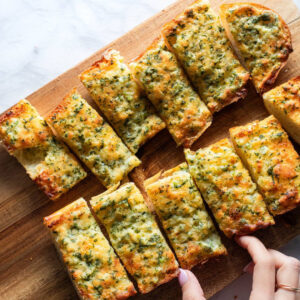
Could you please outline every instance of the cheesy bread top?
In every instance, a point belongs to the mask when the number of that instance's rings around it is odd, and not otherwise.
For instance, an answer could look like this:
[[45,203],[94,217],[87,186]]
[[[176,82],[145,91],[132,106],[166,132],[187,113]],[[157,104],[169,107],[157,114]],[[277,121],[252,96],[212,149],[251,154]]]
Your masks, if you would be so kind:
[[189,165],[190,171],[206,202],[212,211],[222,231],[229,237],[233,235],[242,235],[250,233],[258,229],[274,224],[274,220],[269,213],[261,195],[258,192],[256,185],[252,181],[249,173],[238,156],[235,152],[233,146],[228,139],[224,139],[212,145],[194,152],[186,149],[185,155]]
[[259,4],[251,3],[236,3],[232,4],[224,4],[221,6],[222,18],[227,26],[232,37],[238,52],[246,67],[250,72],[253,82],[257,92],[262,93],[270,88],[275,81],[280,71],[285,64],[292,49],[291,36],[287,25],[277,13]]
[[168,246],[157,225],[153,216],[148,209],[145,203],[142,195],[134,183],[128,183],[121,186],[118,190],[102,194],[92,198],[91,205],[96,214],[105,227],[109,235],[112,244],[127,270],[134,278],[137,282],[139,290],[143,293],[147,293],[159,285],[168,281],[177,276],[178,270],[178,265],[172,252]]
[[48,116],[48,120],[55,129],[58,134],[73,150],[78,156],[90,169],[102,183],[107,188],[119,183],[132,169],[140,164],[139,159],[130,152],[113,130],[103,119],[80,95],[75,88],[73,91],[63,99],[59,106]]
[[88,175],[75,158],[64,145],[55,138],[51,130],[45,121],[38,113],[34,107],[26,100],[21,100],[15,105],[0,117],[0,139],[7,150],[12,156],[16,157],[26,170],[31,179],[37,183],[39,187],[51,200],[55,200]]
[[247,92],[244,86],[249,78],[249,74],[242,66],[231,49],[230,43],[227,37],[219,19],[210,7],[209,2],[205,0],[198,0],[172,21],[164,26],[163,33],[188,75],[194,86],[197,90],[202,100],[205,102],[212,113],[219,110],[233,102],[245,96]]
[[81,198],[49,216],[44,218],[44,223],[49,230],[64,263],[81,299],[101,299],[106,300],[121,299],[125,299],[136,293],[134,286],[128,278],[126,272],[121,264],[114,251],[102,233],[85,200]]
[[269,112],[275,116],[280,122],[287,131],[295,140],[300,145],[300,75],[279,86],[273,89],[268,92],[263,94],[264,103]]
[[165,230],[182,268],[186,269],[190,269],[197,264],[205,261],[211,257],[222,255],[227,253],[213,224],[206,210],[200,194],[196,187],[190,174],[189,175],[187,164],[184,163],[176,167],[163,173],[159,173],[145,182],[146,191],[155,208],[157,214]]
[[235,149],[249,169],[253,179],[255,180],[261,193],[262,193],[270,211],[274,215],[281,214],[296,207],[300,202],[300,158],[290,142],[286,133],[282,128],[280,124],[273,115],[261,121],[255,121],[246,125],[232,128],[230,130],[230,136],[234,143]]
[[123,141],[133,153],[137,152],[140,146],[165,127],[164,123],[155,113],[154,109],[149,101],[143,96],[139,87],[133,78],[130,70],[124,62],[124,58],[120,56],[119,52],[115,50],[110,50],[104,54],[101,60],[96,62],[92,67],[82,73],[80,76],[82,82],[88,90],[94,100]]
[[1,116],[0,121],[1,126],[0,131],[1,140],[4,145],[9,153],[12,154],[16,150],[20,150],[28,148],[32,148],[40,145],[42,146],[47,144],[47,140],[53,136],[51,130],[45,121],[38,113],[34,107],[25,99],[22,99],[5,113]]
[[166,46],[165,41],[161,38],[155,41],[136,61],[130,64],[133,71],[134,75],[139,81],[145,90],[148,97],[156,108],[162,118],[165,122],[169,131],[177,144],[186,147],[190,147],[195,140],[210,126],[212,117],[206,105],[202,102],[197,94],[190,85],[180,66],[179,65],[175,56]]

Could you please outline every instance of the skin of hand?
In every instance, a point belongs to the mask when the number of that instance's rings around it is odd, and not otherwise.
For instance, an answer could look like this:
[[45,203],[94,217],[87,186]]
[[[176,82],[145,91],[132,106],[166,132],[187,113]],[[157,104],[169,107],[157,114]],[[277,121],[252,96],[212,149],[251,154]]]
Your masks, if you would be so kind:
[[[253,280],[252,289],[249,300],[300,300],[300,294],[280,288],[276,288],[276,284],[283,284],[292,287],[300,288],[300,262],[295,258],[287,256],[277,251],[269,249],[266,249],[262,242],[253,236],[244,236],[236,238],[237,243],[242,247],[248,251],[253,261],[245,267],[244,271],[253,274]],[[205,300],[203,291],[196,277],[191,271],[180,269],[179,277],[178,277],[182,290],[182,300]]]
[[191,271],[187,270],[180,269],[180,272],[178,277],[179,283],[182,289],[182,300],[206,300],[202,289],[197,279],[193,273]]
[[253,236],[244,236],[236,238],[237,243],[242,247],[248,251],[253,261],[245,267],[244,271],[251,273],[253,273],[253,280],[252,289],[250,297],[250,300],[299,300],[299,292],[298,294],[292,291],[288,291],[282,288],[276,289],[276,284],[283,284],[295,288],[299,287],[300,263],[296,258],[287,256],[277,251],[270,249],[266,249],[262,242]]

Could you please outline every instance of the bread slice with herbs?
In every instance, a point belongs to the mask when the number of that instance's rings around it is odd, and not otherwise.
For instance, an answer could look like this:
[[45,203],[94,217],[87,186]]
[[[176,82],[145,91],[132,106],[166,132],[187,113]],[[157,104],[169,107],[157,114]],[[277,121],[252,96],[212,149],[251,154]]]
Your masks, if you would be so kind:
[[275,116],[280,122],[286,130],[291,137],[300,145],[300,75],[267,92],[263,94],[263,98],[265,106],[269,112]]
[[292,50],[292,44],[291,35],[288,26],[278,13],[260,4],[244,2],[246,3],[239,3],[225,4],[221,5],[221,17],[227,31],[239,56],[250,73],[254,85],[258,93],[263,93],[272,87],[280,71],[285,65]]

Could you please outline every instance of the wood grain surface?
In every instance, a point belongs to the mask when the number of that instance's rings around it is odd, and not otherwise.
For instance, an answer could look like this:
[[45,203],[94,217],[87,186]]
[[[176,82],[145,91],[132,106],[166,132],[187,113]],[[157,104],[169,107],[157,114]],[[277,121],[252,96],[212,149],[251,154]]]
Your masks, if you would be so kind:
[[[87,200],[104,190],[99,181],[91,174],[81,183],[56,202],[52,202],[39,190],[26,174],[22,166],[1,147],[0,152],[0,266],[0,299],[77,299],[76,294],[52,243],[47,231],[42,224],[42,218],[82,196]],[[131,60],[147,47],[160,31],[161,26],[182,11],[182,10],[194,0],[179,0],[164,10],[138,26],[128,33],[97,52],[87,59],[27,97],[42,115],[49,113],[74,86],[78,86],[79,90],[86,99],[94,106],[83,85],[79,82],[78,74],[91,65],[95,60],[99,59],[104,50],[108,48],[116,48],[127,60]],[[268,115],[263,105],[262,99],[256,94],[250,83],[248,97],[215,114],[213,124],[191,148],[196,149],[210,144],[227,136],[230,127],[246,123],[256,119],[262,119]],[[130,173],[130,177],[142,190],[143,186],[143,180],[153,175],[162,169],[168,169],[184,161],[182,147],[177,148],[169,133],[164,130],[140,149],[137,155],[142,161],[142,165]],[[221,236],[229,251],[230,256],[210,261],[202,266],[198,266],[193,269],[203,286],[206,296],[210,297],[238,277],[249,260],[247,253],[241,249],[233,242]],[[276,83],[279,84],[300,73],[300,14],[295,4],[290,0],[267,0],[265,1],[255,1],[278,11],[289,25],[292,34],[294,51],[291,55],[287,65],[281,73]],[[300,208],[276,219],[276,225],[271,228],[257,232],[257,236],[261,238],[268,247],[278,248],[300,233]],[[173,281],[158,288],[149,294],[136,296],[135,299],[181,299],[181,294],[177,280]],[[214,0],[211,5],[215,8],[225,1]]]

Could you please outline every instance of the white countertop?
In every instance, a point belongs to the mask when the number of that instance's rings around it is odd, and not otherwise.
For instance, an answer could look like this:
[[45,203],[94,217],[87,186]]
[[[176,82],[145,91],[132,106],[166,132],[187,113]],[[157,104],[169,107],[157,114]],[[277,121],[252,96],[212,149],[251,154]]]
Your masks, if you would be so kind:
[[[172,0],[50,0],[36,1],[32,0],[0,0],[0,9],[0,113],[22,98],[31,93],[90,55],[108,43],[130,30],[135,26],[173,2]],[[216,300],[224,300],[231,299],[244,300],[248,299],[251,287],[251,276],[244,275],[211,299]],[[300,258],[300,236],[290,242],[281,250],[285,253]],[[295,0],[296,3],[300,6],[300,0]]]

